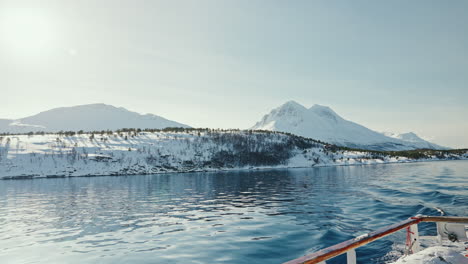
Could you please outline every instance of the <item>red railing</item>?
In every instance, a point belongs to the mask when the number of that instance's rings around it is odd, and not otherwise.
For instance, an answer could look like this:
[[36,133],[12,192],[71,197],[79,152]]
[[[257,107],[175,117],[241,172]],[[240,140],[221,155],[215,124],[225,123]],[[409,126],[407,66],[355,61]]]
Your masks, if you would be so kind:
[[348,264],[356,263],[354,249],[357,248],[398,231],[407,227],[414,227],[417,235],[417,224],[421,222],[440,222],[463,223],[468,223],[468,217],[426,216],[415,216],[399,223],[384,227],[367,234],[329,247],[308,255],[289,261],[283,264],[309,264],[320,263],[337,256],[348,252]]

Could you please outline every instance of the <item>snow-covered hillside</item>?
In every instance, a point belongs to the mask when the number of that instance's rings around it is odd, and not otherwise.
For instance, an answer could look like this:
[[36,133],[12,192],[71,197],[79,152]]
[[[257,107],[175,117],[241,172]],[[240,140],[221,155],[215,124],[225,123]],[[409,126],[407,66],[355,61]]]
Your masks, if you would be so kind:
[[[391,162],[408,162],[413,160],[402,157],[394,157],[382,154],[369,152],[345,151],[329,145],[325,145],[309,139],[287,134],[271,132],[197,130],[193,129],[181,130],[177,132],[163,132],[159,131],[149,132],[109,132],[101,134],[76,134],[14,135],[0,136],[0,178],[18,178],[97,175],[123,175],[216,170],[263,168],[305,167],[335,165],[372,164]],[[446,155],[442,157],[451,159],[468,158],[467,153],[463,155]],[[429,157],[434,160],[442,158]]]
[[416,136],[419,140],[408,140],[405,138],[390,137],[372,130],[353,122],[344,119],[337,114],[329,107],[318,105],[314,105],[308,109],[294,101],[290,101],[274,109],[268,114],[263,117],[261,121],[257,122],[251,129],[258,130],[267,130],[287,132],[346,147],[374,150],[406,150],[428,148],[439,149],[441,147],[423,140]]
[[0,119],[0,133],[4,132],[13,133],[26,133],[32,131],[44,131],[48,132],[69,131],[76,131],[80,130],[89,131],[114,130],[124,128],[154,128],[158,129],[168,127],[189,127],[187,125],[172,121],[156,115],[150,114],[142,115],[125,109],[103,104],[89,104],[80,106],[56,108],[28,117],[16,120]]

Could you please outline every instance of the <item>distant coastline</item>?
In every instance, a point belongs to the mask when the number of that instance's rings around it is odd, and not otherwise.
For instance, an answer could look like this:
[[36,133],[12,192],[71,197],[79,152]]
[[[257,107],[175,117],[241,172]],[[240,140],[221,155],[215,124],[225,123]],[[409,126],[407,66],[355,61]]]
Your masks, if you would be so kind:
[[19,179],[94,176],[106,176],[201,172],[301,168],[332,166],[368,165],[468,159],[468,150],[418,150],[386,152],[352,149],[341,147],[286,133],[266,131],[174,128],[162,130],[150,130],[130,129],[114,131],[45,133],[38,134],[8,135],[0,135],[0,179]]

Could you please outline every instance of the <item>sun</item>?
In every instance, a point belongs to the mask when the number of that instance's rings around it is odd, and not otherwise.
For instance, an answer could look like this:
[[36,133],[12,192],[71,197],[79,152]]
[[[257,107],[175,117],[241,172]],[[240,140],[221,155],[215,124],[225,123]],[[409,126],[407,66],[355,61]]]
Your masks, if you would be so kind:
[[3,10],[0,17],[0,44],[3,50],[12,55],[20,55],[23,57],[33,57],[49,52],[54,44],[55,38],[55,30],[51,20],[48,16],[36,8],[12,8]]

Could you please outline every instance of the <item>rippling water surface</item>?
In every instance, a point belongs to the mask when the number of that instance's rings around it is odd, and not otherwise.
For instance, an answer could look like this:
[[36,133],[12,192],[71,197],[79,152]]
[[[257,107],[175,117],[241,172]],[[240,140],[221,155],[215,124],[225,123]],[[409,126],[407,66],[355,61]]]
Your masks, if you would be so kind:
[[[0,181],[0,263],[251,263],[280,263],[418,214],[439,215],[434,207],[442,208],[449,215],[468,215],[468,162],[464,161],[343,167],[258,171],[106,177],[67,178]],[[358,262],[363,263],[383,263],[398,256],[404,242],[403,233],[397,233],[357,250]],[[423,234],[435,233],[429,223],[421,227]],[[339,257],[327,263],[342,263],[343,259]]]

